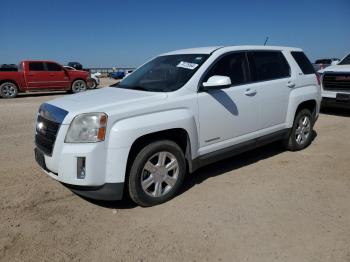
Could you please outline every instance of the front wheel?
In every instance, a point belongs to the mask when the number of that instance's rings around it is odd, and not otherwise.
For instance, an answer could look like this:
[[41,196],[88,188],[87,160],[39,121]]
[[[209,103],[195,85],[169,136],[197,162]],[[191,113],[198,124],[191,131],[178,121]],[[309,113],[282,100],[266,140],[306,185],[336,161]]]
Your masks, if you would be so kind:
[[304,110],[299,111],[296,116],[294,120],[293,126],[289,137],[285,142],[286,148],[291,151],[298,151],[303,149],[310,145],[312,138],[313,128],[314,122],[314,118],[311,112],[307,109],[302,109]]
[[98,86],[98,84],[96,80],[95,79],[91,79],[91,81],[89,85],[89,88],[92,89],[96,89]]
[[0,95],[1,97],[6,99],[10,98],[14,98],[16,97],[18,93],[18,89],[16,85],[10,82],[6,82],[0,85]]
[[81,80],[78,80],[74,81],[71,88],[71,92],[73,93],[77,93],[86,91],[87,87],[87,83],[86,85],[85,81]]
[[186,165],[184,155],[180,147],[174,142],[167,140],[154,142],[144,147],[137,155],[131,167],[128,183],[128,187],[130,196],[133,201],[141,206],[151,206],[163,203],[169,200],[175,196],[182,184],[186,171]]

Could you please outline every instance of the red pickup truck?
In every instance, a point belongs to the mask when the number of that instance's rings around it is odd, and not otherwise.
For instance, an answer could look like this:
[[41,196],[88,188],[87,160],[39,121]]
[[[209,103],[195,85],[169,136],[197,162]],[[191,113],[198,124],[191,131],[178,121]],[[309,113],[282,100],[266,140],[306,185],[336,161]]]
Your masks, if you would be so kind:
[[88,72],[76,70],[72,71],[67,70],[57,63],[49,61],[23,61],[19,64],[17,72],[0,72],[0,96],[3,98],[15,98],[19,92],[43,91],[52,90],[65,90],[74,93],[85,91],[87,88],[87,84],[90,76]]

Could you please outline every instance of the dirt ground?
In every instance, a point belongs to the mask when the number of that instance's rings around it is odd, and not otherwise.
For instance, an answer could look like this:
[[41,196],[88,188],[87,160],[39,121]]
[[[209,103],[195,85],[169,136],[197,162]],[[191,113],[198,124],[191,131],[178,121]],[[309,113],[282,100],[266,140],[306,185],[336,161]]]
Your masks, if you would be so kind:
[[24,95],[12,100],[0,99],[0,261],[218,261],[289,261],[293,262],[350,261],[350,111],[340,110],[329,110],[321,114],[315,128],[317,135],[309,148],[300,152],[285,152],[276,143],[209,166],[187,177],[183,190],[176,198],[160,206],[145,208],[138,207],[125,200],[111,203],[89,201],[76,195],[40,171],[33,157],[33,135],[35,115],[40,103],[65,94]]

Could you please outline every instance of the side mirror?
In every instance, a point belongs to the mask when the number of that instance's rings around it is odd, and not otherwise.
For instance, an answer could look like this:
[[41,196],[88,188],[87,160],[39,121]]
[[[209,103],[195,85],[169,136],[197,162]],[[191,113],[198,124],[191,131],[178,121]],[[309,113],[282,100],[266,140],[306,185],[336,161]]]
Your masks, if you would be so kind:
[[207,80],[207,82],[203,82],[202,87],[203,85],[204,90],[217,89],[221,89],[230,87],[232,85],[231,80],[230,78],[226,76],[214,75]]

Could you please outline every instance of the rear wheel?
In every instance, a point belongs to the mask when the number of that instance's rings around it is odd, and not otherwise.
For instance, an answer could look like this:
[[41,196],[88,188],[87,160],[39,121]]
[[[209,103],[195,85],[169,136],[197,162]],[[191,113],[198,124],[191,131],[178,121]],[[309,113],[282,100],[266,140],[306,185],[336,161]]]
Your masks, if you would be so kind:
[[310,145],[312,139],[312,135],[314,122],[314,118],[310,110],[306,109],[301,109],[297,114],[294,120],[293,126],[289,137],[285,142],[286,147],[288,150],[295,151],[301,150],[305,148]]
[[167,140],[154,142],[144,147],[137,155],[131,167],[128,183],[129,194],[132,200],[136,203],[142,206],[150,206],[160,204],[169,200],[175,196],[182,184],[186,171],[186,167],[184,155],[180,147],[174,142]]
[[6,82],[0,85],[0,95],[1,97],[6,99],[10,98],[14,98],[16,97],[18,93],[18,89],[16,85],[14,83],[8,82]]
[[74,81],[71,88],[71,92],[73,93],[77,93],[86,91],[87,87],[87,83],[86,85],[85,81],[81,80],[78,80]]

